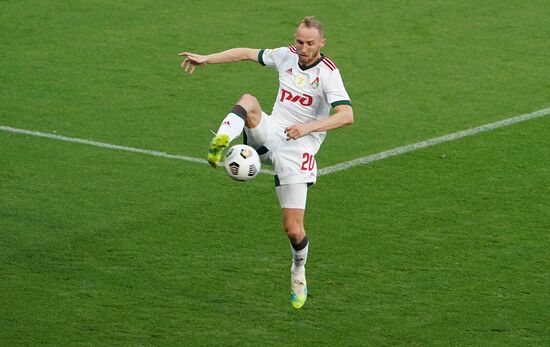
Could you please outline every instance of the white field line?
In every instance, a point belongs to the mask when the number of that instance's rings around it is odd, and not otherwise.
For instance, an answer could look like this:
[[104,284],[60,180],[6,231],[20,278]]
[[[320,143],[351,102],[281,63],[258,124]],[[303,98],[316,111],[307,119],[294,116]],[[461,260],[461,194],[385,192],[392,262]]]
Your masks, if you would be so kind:
[[550,108],[546,108],[534,112],[517,116],[480,126],[430,139],[420,142],[396,148],[342,163],[332,166],[323,168],[319,170],[319,175],[325,175],[352,168],[356,166],[365,165],[372,162],[414,151],[446,142],[452,141],[469,136],[507,126],[536,118],[545,116],[550,114]]
[[[187,156],[171,154],[163,152],[117,145],[96,141],[65,136],[54,134],[9,127],[0,125],[0,130],[8,132],[27,135],[52,139],[63,141],[76,143],[118,150],[137,153],[160,157],[198,163],[203,164],[207,164],[206,159],[201,159]],[[261,170],[261,172],[274,175],[274,172],[267,170]]]
[[[544,109],[480,126],[434,138],[413,144],[407,145],[364,157],[323,168],[319,170],[319,176],[326,175],[336,172],[349,169],[356,166],[365,165],[372,162],[414,151],[420,149],[474,135],[481,132],[484,132],[540,117],[550,114],[550,108]],[[84,144],[99,147],[143,154],[166,158],[206,164],[206,160],[187,156],[171,154],[163,152],[117,145],[101,142],[29,130],[0,125],[0,130],[8,132],[52,139],[69,142]],[[274,175],[275,173],[271,170],[262,169],[261,172],[267,174]]]

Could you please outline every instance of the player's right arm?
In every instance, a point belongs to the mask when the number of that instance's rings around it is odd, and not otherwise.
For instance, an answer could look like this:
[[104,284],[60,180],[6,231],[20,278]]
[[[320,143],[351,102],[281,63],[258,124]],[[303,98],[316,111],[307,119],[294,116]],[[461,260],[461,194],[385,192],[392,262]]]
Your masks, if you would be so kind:
[[248,60],[251,61],[258,62],[258,55],[261,49],[243,48],[235,48],[220,52],[207,55],[201,55],[189,52],[184,52],[177,55],[187,58],[180,64],[186,73],[192,74],[197,66],[202,66],[208,64],[216,64],[229,63]]

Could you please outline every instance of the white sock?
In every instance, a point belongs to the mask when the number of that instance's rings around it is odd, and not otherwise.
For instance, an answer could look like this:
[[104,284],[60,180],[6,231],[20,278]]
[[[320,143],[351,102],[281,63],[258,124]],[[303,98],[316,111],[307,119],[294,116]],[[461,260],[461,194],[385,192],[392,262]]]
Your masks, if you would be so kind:
[[216,135],[228,134],[230,142],[231,141],[238,137],[242,132],[244,128],[245,123],[243,119],[234,113],[229,113],[225,118],[221,124]]
[[298,251],[297,251],[293,248],[292,244],[290,245],[293,258],[293,262],[292,266],[291,271],[295,273],[300,273],[305,271],[305,265],[307,261],[309,242],[305,246],[302,250]]

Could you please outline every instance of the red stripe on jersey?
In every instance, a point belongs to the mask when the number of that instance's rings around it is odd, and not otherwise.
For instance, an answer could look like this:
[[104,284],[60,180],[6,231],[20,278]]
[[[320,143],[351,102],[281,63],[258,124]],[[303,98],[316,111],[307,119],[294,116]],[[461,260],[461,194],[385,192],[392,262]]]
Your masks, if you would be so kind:
[[336,64],[329,59],[330,58],[325,57],[324,56],[323,61],[326,63],[333,68],[331,69],[333,70],[337,68]]
[[289,50],[294,53],[298,53],[297,52],[296,46],[288,46]]
[[334,67],[328,62],[324,59],[322,61],[329,69],[334,70],[335,70],[335,67]]
[[333,64],[336,69],[337,67],[337,66],[332,60],[327,57],[324,58],[327,59],[331,64],[332,62],[332,66]]

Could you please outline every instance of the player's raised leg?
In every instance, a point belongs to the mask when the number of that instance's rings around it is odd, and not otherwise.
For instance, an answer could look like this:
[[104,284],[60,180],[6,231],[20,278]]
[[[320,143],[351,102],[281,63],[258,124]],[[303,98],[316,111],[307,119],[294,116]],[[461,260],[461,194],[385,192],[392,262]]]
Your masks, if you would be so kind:
[[230,112],[224,119],[210,145],[207,157],[208,162],[214,167],[220,162],[223,150],[228,147],[230,142],[239,136],[242,132],[245,125],[250,128],[253,128],[259,124],[262,111],[260,106],[256,98],[249,94],[244,94]]

